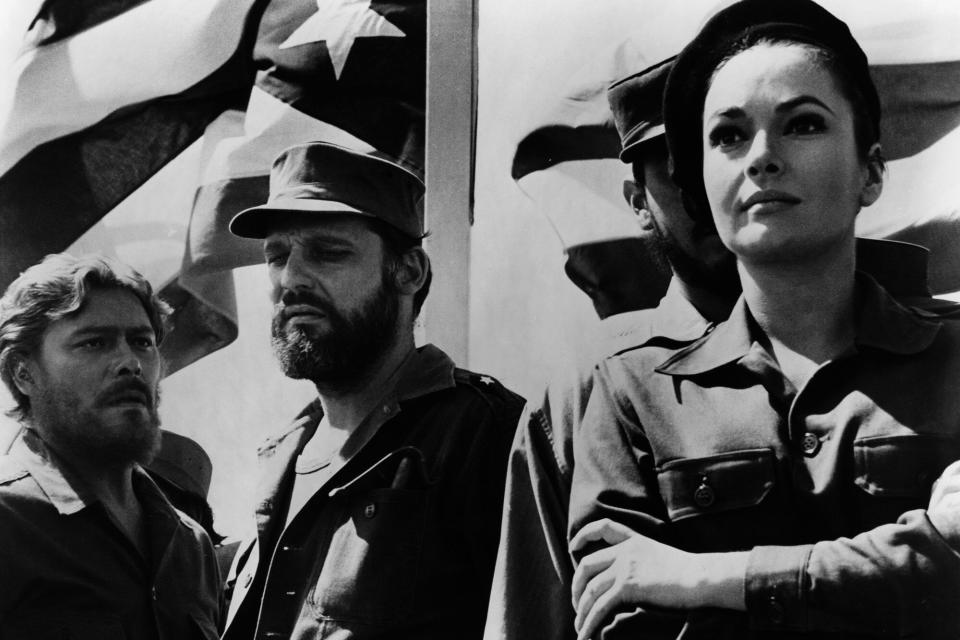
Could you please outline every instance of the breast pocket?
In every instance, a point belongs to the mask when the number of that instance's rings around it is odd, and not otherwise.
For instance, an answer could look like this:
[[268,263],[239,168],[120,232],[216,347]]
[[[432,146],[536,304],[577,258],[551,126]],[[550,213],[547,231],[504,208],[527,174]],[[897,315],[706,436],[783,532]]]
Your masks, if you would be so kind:
[[859,488],[865,516],[873,524],[892,522],[904,511],[927,507],[933,483],[950,463],[960,458],[960,440],[951,437],[920,434],[896,435],[871,437],[854,441],[855,485]]
[[657,468],[659,488],[669,516],[680,539],[697,550],[728,549],[733,545],[739,547],[751,542],[757,544],[755,535],[775,525],[777,519],[764,504],[776,486],[776,458],[772,449],[753,449],[723,453],[707,457],[672,460]]
[[362,476],[331,496],[340,510],[342,524],[333,532],[328,555],[311,598],[311,603],[318,617],[355,621],[374,624],[399,622],[411,616],[416,598],[415,580],[423,549],[424,531],[433,494],[432,486],[426,475],[421,454],[416,449],[405,449],[390,455]]

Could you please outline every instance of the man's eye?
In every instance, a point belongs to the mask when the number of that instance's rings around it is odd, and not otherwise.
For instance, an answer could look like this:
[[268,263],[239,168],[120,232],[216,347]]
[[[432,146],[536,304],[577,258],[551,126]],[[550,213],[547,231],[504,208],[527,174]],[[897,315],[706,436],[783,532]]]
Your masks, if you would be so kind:
[[731,147],[745,140],[746,136],[738,127],[730,125],[720,125],[711,130],[708,138],[711,147],[715,147],[726,148]]
[[94,350],[102,348],[105,344],[105,340],[102,338],[90,338],[82,341],[78,344],[79,347],[86,350]]
[[131,342],[134,347],[141,349],[152,349],[155,345],[155,340],[151,337],[143,336],[134,338]]
[[826,124],[823,118],[816,114],[803,114],[792,118],[788,123],[786,129],[786,134],[808,135],[823,132],[826,128]]
[[287,258],[287,254],[281,253],[276,253],[272,254],[267,254],[265,257],[267,265],[272,266],[283,266],[285,263]]

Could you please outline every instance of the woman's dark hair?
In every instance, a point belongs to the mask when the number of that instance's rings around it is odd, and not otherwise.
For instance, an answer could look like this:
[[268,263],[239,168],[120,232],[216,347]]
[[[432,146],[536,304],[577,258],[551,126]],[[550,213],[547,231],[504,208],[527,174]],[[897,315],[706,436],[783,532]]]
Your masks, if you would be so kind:
[[[752,30],[733,43],[714,69],[709,79],[704,96],[709,90],[717,73],[725,66],[727,62],[739,54],[758,46],[787,45],[798,45],[810,52],[816,62],[828,71],[834,79],[841,94],[850,103],[852,110],[856,146],[862,160],[868,160],[870,148],[880,139],[880,132],[862,88],[862,81],[854,76],[852,70],[840,60],[836,53],[820,44],[803,41],[785,36],[772,35]],[[882,158],[878,158],[882,165]]]

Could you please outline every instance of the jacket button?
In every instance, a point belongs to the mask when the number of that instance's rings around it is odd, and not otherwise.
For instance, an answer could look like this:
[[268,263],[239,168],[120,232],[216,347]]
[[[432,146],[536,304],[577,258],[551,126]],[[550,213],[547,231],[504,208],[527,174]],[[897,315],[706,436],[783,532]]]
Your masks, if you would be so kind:
[[810,432],[808,432],[803,435],[801,446],[803,452],[805,456],[811,457],[816,455],[820,449],[821,445],[821,441],[817,435]]
[[714,489],[707,483],[706,477],[704,477],[694,493],[693,498],[696,505],[702,508],[707,508],[713,505],[716,498]]
[[776,624],[782,624],[785,619],[785,611],[783,606],[775,596],[770,596],[768,608],[770,621]]
[[368,503],[364,508],[363,513],[365,517],[369,519],[373,518],[376,514],[376,505],[373,503]]
[[153,586],[151,590],[151,596],[154,601],[157,601],[159,598],[158,590],[156,586]]

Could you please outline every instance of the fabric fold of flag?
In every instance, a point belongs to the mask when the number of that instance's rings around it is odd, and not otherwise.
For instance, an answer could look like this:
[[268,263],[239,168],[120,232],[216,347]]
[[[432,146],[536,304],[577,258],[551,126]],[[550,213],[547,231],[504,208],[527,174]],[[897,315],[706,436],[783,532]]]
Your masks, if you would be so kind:
[[[46,254],[62,250],[203,133],[205,126],[226,108],[243,100],[252,81],[250,22],[256,23],[255,0],[146,0],[138,4],[117,2],[100,6],[93,14],[83,14],[79,7],[66,2],[46,3],[31,25],[24,48],[3,75],[0,90],[0,252],[0,285],[6,286],[20,271]],[[81,31],[67,33],[71,26]]]
[[[878,203],[860,213],[857,234],[910,241],[930,248],[930,285],[935,294],[960,290],[960,258],[954,248],[960,240],[960,190],[955,179],[941,169],[960,153],[960,48],[942,12],[926,11],[912,15],[902,6],[887,2],[872,10],[845,5],[834,7],[848,22],[867,52],[883,106],[882,143],[889,170],[883,196]],[[579,59],[594,60],[579,71],[563,77],[565,82],[519,138],[511,163],[511,176],[535,199],[547,198],[566,181],[580,182],[579,191],[602,195],[609,205],[627,210],[614,180],[602,185],[595,170],[586,167],[618,157],[620,146],[605,97],[609,84],[677,52],[664,49],[663,39],[656,40],[641,26],[612,48],[577,49]],[[599,240],[618,241],[617,237],[596,238],[595,227],[609,227],[610,211],[608,207],[541,207],[559,233],[566,249],[588,243],[595,245]],[[700,15],[688,17],[690,31],[701,21]],[[622,166],[619,174],[624,178],[630,169]],[[552,177],[533,178],[540,172]],[[624,15],[623,23],[635,24]]]

